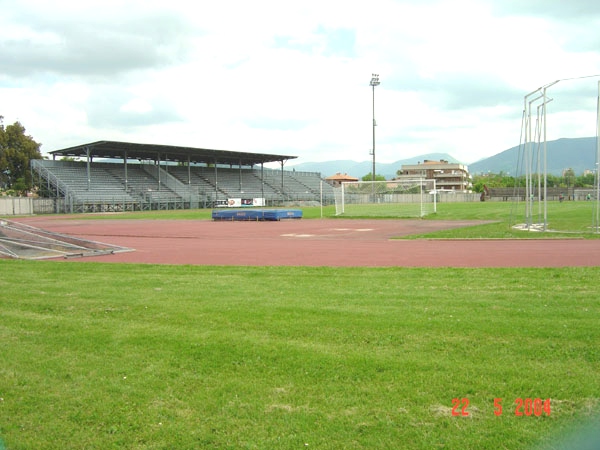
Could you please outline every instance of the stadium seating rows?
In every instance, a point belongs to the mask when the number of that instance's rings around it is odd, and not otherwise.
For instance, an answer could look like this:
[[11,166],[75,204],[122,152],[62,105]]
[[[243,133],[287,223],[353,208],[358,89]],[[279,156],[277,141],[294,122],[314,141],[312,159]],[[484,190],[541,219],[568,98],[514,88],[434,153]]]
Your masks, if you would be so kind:
[[[130,205],[127,210],[144,209],[181,209],[197,207],[211,207],[219,200],[234,198],[264,198],[267,206],[295,202],[320,201],[322,185],[327,196],[332,198],[331,186],[323,182],[319,173],[268,169],[235,168],[198,166],[162,165],[143,163],[124,163],[93,162],[88,165],[84,162],[36,160],[31,164],[34,174],[45,182],[39,184],[46,186],[45,195],[65,199],[70,205]],[[94,207],[83,210],[98,210]]]

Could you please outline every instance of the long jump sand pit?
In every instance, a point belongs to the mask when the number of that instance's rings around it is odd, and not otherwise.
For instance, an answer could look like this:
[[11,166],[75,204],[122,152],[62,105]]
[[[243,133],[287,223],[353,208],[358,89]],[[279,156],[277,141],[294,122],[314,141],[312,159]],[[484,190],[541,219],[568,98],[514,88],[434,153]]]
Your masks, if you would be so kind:
[[373,267],[555,267],[600,265],[600,240],[561,239],[525,240],[400,240],[392,238],[438,230],[470,226],[481,222],[459,221],[320,219],[267,222],[215,222],[208,220],[148,220],[80,219],[75,216],[36,216],[17,220],[42,229],[106,243],[136,249],[131,252],[81,258],[76,261],[169,264],[213,265],[356,266]]

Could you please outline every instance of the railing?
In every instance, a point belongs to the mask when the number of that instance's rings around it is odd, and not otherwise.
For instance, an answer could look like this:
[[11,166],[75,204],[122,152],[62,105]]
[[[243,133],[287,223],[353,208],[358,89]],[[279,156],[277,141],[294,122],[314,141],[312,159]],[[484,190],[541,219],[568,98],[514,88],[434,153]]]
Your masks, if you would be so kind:
[[186,185],[170,174],[165,170],[153,165],[143,164],[142,166],[144,171],[158,180],[160,180],[160,183],[180,197],[180,201],[186,201],[192,204],[199,205],[199,193],[193,189],[191,185]]
[[[69,187],[63,182],[46,167],[43,164],[43,160],[31,159],[31,165],[32,171],[37,172],[39,176],[44,178],[48,183],[52,184],[57,191],[57,198],[62,191],[66,203],[72,203],[73,199]],[[56,212],[70,212],[68,211],[59,211],[57,208]]]

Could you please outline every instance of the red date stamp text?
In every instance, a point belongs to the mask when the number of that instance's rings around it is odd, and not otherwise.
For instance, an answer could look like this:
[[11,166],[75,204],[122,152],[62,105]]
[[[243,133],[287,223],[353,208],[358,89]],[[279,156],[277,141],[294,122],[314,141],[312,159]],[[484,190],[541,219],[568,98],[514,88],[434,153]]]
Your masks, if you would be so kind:
[[[517,398],[511,403],[510,411],[516,416],[532,416],[539,417],[543,415],[550,416],[551,414],[551,403],[550,398],[546,399],[536,398]],[[469,413],[468,409],[470,402],[468,398],[452,398],[452,404],[451,415],[459,417],[468,417]],[[504,411],[502,398],[494,398],[493,407],[494,405],[494,415],[501,416]]]

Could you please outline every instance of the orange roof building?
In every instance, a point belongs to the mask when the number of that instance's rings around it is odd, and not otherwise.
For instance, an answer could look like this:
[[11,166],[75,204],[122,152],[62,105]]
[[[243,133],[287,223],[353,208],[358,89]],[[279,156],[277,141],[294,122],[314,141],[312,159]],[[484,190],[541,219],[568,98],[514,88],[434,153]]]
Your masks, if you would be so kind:
[[353,177],[346,174],[342,174],[338,172],[334,175],[325,178],[326,181],[330,184],[335,187],[340,185],[341,183],[346,182],[354,182],[359,181],[358,178]]

